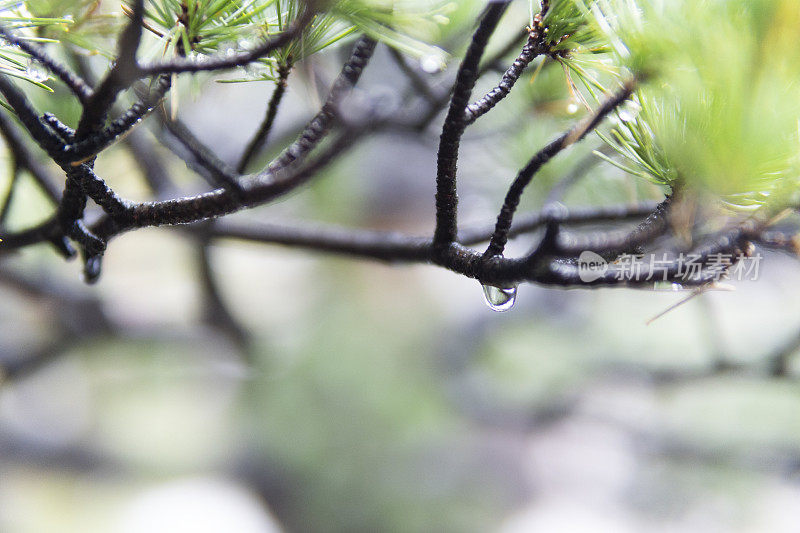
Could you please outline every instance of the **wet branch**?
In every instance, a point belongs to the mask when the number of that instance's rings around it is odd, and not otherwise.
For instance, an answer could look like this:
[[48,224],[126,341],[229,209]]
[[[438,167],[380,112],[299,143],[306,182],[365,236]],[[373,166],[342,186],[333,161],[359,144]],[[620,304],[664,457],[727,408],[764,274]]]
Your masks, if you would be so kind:
[[442,128],[437,159],[436,196],[436,228],[434,236],[434,243],[437,247],[442,248],[454,242],[457,236],[457,196],[456,185],[457,165],[461,140],[467,125],[465,114],[473,90],[479,75],[479,65],[489,40],[496,29],[502,16],[506,10],[509,2],[503,1],[490,4],[473,36],[472,41],[459,68],[451,98],[449,110]]
[[[186,72],[215,71],[248,64],[293,41],[314,18],[313,4],[287,29],[248,52],[201,61],[181,58],[147,66],[138,65],[136,57],[142,34],[143,1],[136,2],[120,38],[116,61],[93,91],[81,78],[45,58],[40,60],[72,88],[84,105],[78,126],[74,131],[52,114],[40,114],[7,76],[0,76],[0,90],[27,133],[62,170],[66,179],[63,191],[56,190],[48,169],[38,162],[11,120],[0,114],[0,130],[15,160],[14,175],[27,170],[57,205],[55,211],[35,227],[3,235],[0,256],[43,241],[52,244],[65,258],[76,254],[71,242],[80,247],[87,281],[99,277],[102,255],[112,238],[143,227],[188,225],[198,239],[198,260],[211,314],[234,330],[232,315],[225,309],[210,266],[209,247],[215,239],[234,239],[283,245],[380,261],[431,263],[485,283],[507,286],[526,281],[555,286],[629,286],[650,281],[622,279],[614,264],[600,277],[588,283],[580,279],[578,262],[582,252],[590,250],[611,261],[624,254],[637,252],[669,232],[673,195],[660,203],[617,207],[572,209],[549,207],[542,212],[514,219],[522,194],[540,169],[554,157],[598,127],[604,118],[634,93],[635,81],[629,80],[591,115],[536,153],[511,184],[494,225],[459,229],[457,222],[457,170],[462,137],[467,128],[506,97],[529,64],[540,55],[550,56],[540,23],[527,33],[527,41],[492,90],[470,103],[477,80],[489,67],[480,64],[509,2],[491,2],[484,12],[456,75],[440,135],[436,175],[436,222],[430,237],[344,228],[276,225],[264,226],[208,222],[220,217],[267,204],[323,176],[326,169],[372,133],[386,129],[416,134],[419,121],[409,122],[402,113],[388,114],[379,108],[358,123],[347,115],[345,102],[373,56],[377,42],[368,36],[359,37],[330,89],[328,97],[294,142],[257,174],[241,176],[268,138],[284,96],[292,62],[283,64],[263,122],[244,150],[235,170],[207,147],[182,122],[159,115],[177,156],[217,188],[195,195],[180,195],[166,167],[155,155],[155,145],[136,126],[158,106],[170,88],[173,75]],[[155,197],[153,201],[133,202],[121,197],[94,169],[94,158],[130,132],[125,144],[133,153]],[[770,227],[767,219],[752,218],[715,235],[693,248],[706,266],[714,253],[745,253]],[[150,86],[128,110],[116,110],[118,95],[150,77]],[[514,236],[535,240],[528,253],[516,258],[502,257],[508,240]],[[666,268],[666,279],[699,286],[712,280],[712,272],[704,270],[696,280],[683,280],[677,260]],[[397,54],[393,55],[419,93],[426,95],[430,87]],[[435,116],[448,100],[430,93],[424,101],[423,118]],[[89,199],[103,210],[99,219],[86,220],[85,214]],[[601,222],[612,229],[585,233],[572,227]],[[19,179],[15,177],[0,209],[7,214]],[[485,253],[469,248],[489,241]],[[36,46],[31,54],[38,58],[46,53]],[[519,46],[522,36],[515,35],[511,44]],[[629,227],[632,220],[642,221],[634,228]]]
[[291,63],[287,64],[280,64],[277,70],[278,76],[273,93],[268,104],[266,115],[259,128],[245,149],[237,166],[237,170],[239,174],[245,173],[249,164],[266,142],[275,120],[277,116],[278,110],[283,100],[288,84],[288,80],[292,67]]
[[519,204],[522,194],[537,172],[552,158],[573,144],[580,141],[602,121],[607,115],[631,96],[635,87],[635,81],[629,81],[612,97],[604,103],[600,107],[593,115],[557,139],[535,154],[517,176],[509,189],[497,220],[496,228],[485,254],[488,257],[502,254],[508,237],[508,232],[512,224],[514,214]]

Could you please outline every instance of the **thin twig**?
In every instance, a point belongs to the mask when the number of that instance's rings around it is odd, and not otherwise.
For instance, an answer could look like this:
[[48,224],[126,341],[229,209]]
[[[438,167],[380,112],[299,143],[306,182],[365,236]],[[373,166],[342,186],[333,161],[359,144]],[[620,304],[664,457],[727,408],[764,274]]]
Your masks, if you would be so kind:
[[529,162],[519,173],[509,189],[497,220],[495,232],[484,256],[489,257],[502,254],[508,237],[508,232],[512,224],[514,214],[518,206],[523,192],[534,176],[548,161],[568,147],[584,138],[591,131],[612,111],[631,96],[635,86],[634,81],[629,81],[611,98],[601,105],[599,109],[590,117],[552,142],[533,156]]
[[268,105],[266,115],[258,130],[248,144],[243,153],[237,166],[237,170],[239,174],[244,174],[250,162],[266,142],[276,117],[286,91],[288,78],[292,68],[291,62],[287,64],[280,64],[277,70],[278,76],[274,90]]
[[0,228],[4,225],[10,210],[20,175],[20,164],[14,159],[11,160],[11,177],[2,204],[0,204]]
[[62,148],[58,158],[70,162],[81,162],[92,158],[118,140],[127,133],[157,107],[171,87],[171,81],[169,76],[160,76],[155,83],[155,87],[140,101],[135,103],[108,126],[99,132],[86,135],[81,139],[67,145]]
[[173,120],[163,112],[162,117],[162,123],[169,133],[182,145],[205,172],[200,174],[209,179],[212,185],[226,187],[240,193],[242,191],[239,181],[240,175],[217,157],[214,153],[199,140],[183,122],[177,119]]
[[34,156],[27,147],[18,130],[4,114],[0,112],[0,133],[3,135],[6,145],[12,153],[16,162],[23,168],[29,172],[38,186],[53,203],[57,203],[60,197],[60,193],[55,184],[55,179],[49,170],[44,167]]
[[[379,231],[316,225],[293,227],[260,224],[256,226],[225,222],[216,225],[213,231],[214,238],[244,240],[302,248],[314,251],[325,252],[379,260],[389,262],[426,262],[432,259],[433,249],[430,237],[404,235],[396,232]],[[599,222],[615,222],[646,217],[657,206],[648,202],[637,206],[616,206],[601,208],[578,208],[553,212],[535,213],[522,217],[514,227],[514,236],[535,231],[553,220],[569,226]],[[487,241],[493,232],[493,226],[465,228],[459,235],[459,241],[467,245],[472,245]]]
[[345,63],[332,86],[328,97],[320,110],[306,126],[296,141],[293,143],[269,164],[267,171],[273,173],[305,158],[329,132],[338,114],[338,109],[343,99],[352,89],[358,81],[374,52],[377,42],[368,36],[362,36],[357,41],[349,58]]
[[476,102],[468,106],[465,112],[465,121],[468,126],[492,109],[509,94],[527,66],[537,57],[546,51],[546,47],[542,41],[539,33],[532,33],[520,54],[504,74],[499,84]]
[[33,140],[44,150],[50,154],[55,154],[63,147],[63,143],[59,136],[43,124],[39,119],[39,114],[35,109],[28,99],[6,76],[0,75],[0,92],[5,98],[7,102],[16,113],[17,117],[28,132]]
[[269,39],[249,51],[236,54],[232,56],[219,56],[207,58],[203,60],[178,58],[173,60],[137,67],[137,75],[139,78],[167,74],[193,73],[207,71],[222,71],[247,65],[259,59],[268,55],[272,52],[286,46],[299,37],[314,17],[315,13],[311,6],[307,6],[301,14],[285,31]]

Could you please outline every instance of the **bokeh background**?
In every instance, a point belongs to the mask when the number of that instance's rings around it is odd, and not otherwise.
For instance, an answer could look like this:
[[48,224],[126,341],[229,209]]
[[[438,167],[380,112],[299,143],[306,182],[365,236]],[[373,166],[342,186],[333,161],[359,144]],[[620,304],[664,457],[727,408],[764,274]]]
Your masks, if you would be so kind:
[[[248,335],[248,344],[208,316],[198,243],[183,231],[161,228],[125,234],[110,245],[100,284],[82,285],[79,264],[62,262],[46,247],[27,249],[0,262],[0,364],[27,368],[0,381],[0,531],[11,533],[361,531],[531,531],[797,531],[800,502],[800,390],[792,354],[800,345],[800,270],[795,258],[763,251],[759,280],[734,283],[735,291],[705,293],[647,326],[648,320],[687,295],[654,290],[561,290],[521,285],[515,309],[501,315],[487,309],[478,283],[428,265],[387,265],[265,245],[216,240],[209,250],[211,267],[226,306]],[[277,203],[234,216],[244,223],[329,223],[429,235],[432,229],[438,118],[424,134],[378,133],[306,188]],[[533,152],[576,119],[561,67],[545,67],[534,82],[526,74],[513,94],[465,136],[459,179],[462,224],[491,224],[511,177]],[[218,84],[203,77],[181,88],[180,116],[226,161],[235,161],[263,114],[270,89],[266,83]],[[594,136],[547,167],[525,196],[525,210],[536,210],[549,199],[580,206],[658,199],[664,193],[607,165],[587,166],[587,157],[603,143]],[[346,45],[305,64],[292,80],[265,162],[287,142],[310,115],[346,51]],[[350,103],[413,108],[419,104],[382,46]],[[136,160],[123,144],[98,160],[98,173],[129,199],[148,198]],[[155,158],[188,190],[203,185],[161,142],[152,118],[142,127]],[[21,185],[8,227],[18,229],[47,217],[49,207],[26,179]],[[480,2],[464,2],[444,30],[440,42],[457,56],[464,46]],[[516,3],[492,46],[500,50],[527,19],[527,5]],[[37,98],[68,118],[77,111],[57,94]],[[524,251],[536,242],[536,235],[520,238],[511,251]],[[452,70],[429,77],[441,89],[452,79]],[[499,74],[490,71],[476,92],[490,88]],[[788,363],[784,373],[774,372],[776,360]]]

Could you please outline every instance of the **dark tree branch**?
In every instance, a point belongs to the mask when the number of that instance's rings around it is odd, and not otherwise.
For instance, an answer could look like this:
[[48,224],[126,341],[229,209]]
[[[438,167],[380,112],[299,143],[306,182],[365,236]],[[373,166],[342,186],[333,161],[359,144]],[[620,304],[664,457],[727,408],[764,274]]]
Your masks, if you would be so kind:
[[370,37],[362,36],[357,41],[350,56],[332,85],[329,95],[321,109],[307,125],[297,140],[285,150],[274,160],[268,165],[268,172],[275,172],[305,158],[325,137],[329,132],[338,115],[338,108],[344,98],[352,89],[358,81],[372,56],[377,43]]
[[443,248],[454,242],[457,236],[457,201],[456,180],[458,156],[461,138],[466,127],[465,112],[474,87],[479,75],[479,64],[488,43],[508,5],[507,1],[490,4],[475,33],[465,56],[460,66],[450,103],[450,107],[442,129],[437,160],[436,197],[436,228],[434,236],[434,244],[438,247]]
[[[327,226],[287,227],[279,225],[260,225],[256,227],[232,223],[216,224],[213,234],[215,238],[243,240],[303,248],[311,250],[391,262],[430,262],[433,258],[432,238],[428,237],[418,237],[392,232],[338,228]],[[536,213],[521,218],[514,228],[514,236],[534,232],[552,221],[567,225],[577,225],[601,222],[615,222],[641,218],[649,215],[656,206],[650,202],[636,206],[618,206],[606,208],[584,208]],[[464,229],[459,235],[459,241],[467,245],[474,245],[488,240],[492,236],[493,226]]]
[[[480,67],[478,78],[480,79],[484,75],[495,68],[496,65],[513,50],[525,41],[531,35],[527,29],[523,29],[521,32],[508,41],[506,45],[486,60]],[[440,95],[432,102],[428,110],[423,114],[421,118],[414,122],[412,129],[419,132],[425,131],[436,117],[448,104],[454,89],[452,83],[446,94]]]
[[69,143],[74,141],[75,135],[75,130],[60,121],[56,116],[51,113],[44,113],[39,119],[46,124],[52,130],[57,134],[63,143]]
[[237,166],[237,170],[239,174],[245,173],[248,165],[265,144],[271,130],[286,91],[288,78],[292,68],[292,63],[287,64],[280,64],[278,68],[278,78],[272,95],[268,104],[266,115],[259,128],[245,149]]
[[188,224],[218,217],[266,203],[291,191],[305,184],[329,164],[345,152],[359,139],[372,130],[366,127],[356,131],[347,130],[340,135],[313,161],[300,168],[284,169],[243,180],[241,193],[225,189],[219,189],[196,196],[178,198],[164,201],[139,203],[128,207],[125,211],[117,216],[107,217],[97,222],[92,230],[104,240],[129,230],[137,228],[167,225]]
[[211,224],[205,224],[205,228],[201,229],[200,239],[197,248],[197,261],[199,269],[199,279],[204,299],[205,317],[206,323],[224,333],[240,347],[245,351],[249,344],[250,340],[248,333],[239,323],[224,301],[223,296],[219,287],[212,263],[210,234]]
[[559,234],[556,246],[558,253],[565,255],[578,255],[582,252],[588,250],[594,251],[609,259],[625,253],[631,254],[640,252],[643,245],[653,240],[666,232],[669,226],[669,211],[674,202],[674,193],[656,206],[643,222],[632,231],[600,232],[586,236]]
[[240,194],[242,190],[239,181],[239,174],[222,161],[192,133],[184,123],[178,119],[172,120],[163,112],[162,117],[162,123],[169,133],[180,142],[199,167],[197,171],[213,185],[228,188],[235,192]]
[[16,162],[20,167],[28,171],[38,186],[53,203],[58,203],[60,193],[55,184],[55,180],[49,171],[30,152],[17,129],[11,122],[6,115],[0,113],[0,131],[5,141],[7,147],[11,151]]
[[0,91],[6,99],[7,102],[16,113],[17,117],[35,142],[51,156],[56,153],[63,147],[63,143],[59,136],[43,124],[39,119],[39,114],[34,108],[28,99],[7,77],[0,75]]
[[539,31],[532,33],[522,51],[505,73],[498,85],[477,101],[466,108],[465,115],[465,122],[468,126],[492,109],[509,94],[527,66],[538,56],[546,52],[547,48],[541,39]]
[[573,144],[581,140],[601,122],[608,114],[630,97],[636,84],[630,80],[611,98],[604,103],[593,115],[571,130],[567,132],[538,152],[520,172],[510,187],[497,220],[495,232],[485,253],[486,257],[501,255],[505,247],[515,211],[518,206],[523,192],[534,176],[550,159]]
[[225,56],[212,57],[201,61],[194,59],[179,59],[137,67],[137,77],[147,77],[168,74],[193,73],[207,71],[221,71],[247,65],[289,44],[294,40],[300,37],[305,28],[310,24],[316,14],[311,1],[307,3],[306,8],[296,20],[283,32],[271,38],[247,52],[239,53],[231,57]]
[[[51,242],[65,257],[74,254],[68,238],[80,244],[87,280],[96,279],[108,240],[126,231],[149,226],[195,224],[267,203],[322,176],[322,171],[370,133],[382,128],[410,129],[399,115],[357,124],[341,115],[342,103],[361,76],[377,45],[370,37],[359,38],[331,88],[323,106],[303,130],[299,138],[257,175],[241,177],[179,122],[164,120],[166,129],[184,146],[178,156],[220,188],[197,196],[133,203],[119,197],[93,169],[95,156],[133,128],[158,104],[170,88],[171,76],[177,73],[218,70],[246,64],[292,42],[314,18],[313,6],[304,11],[290,28],[247,53],[200,62],[180,59],[142,68],[135,62],[141,37],[143,2],[135,3],[130,22],[120,36],[116,63],[85,102],[76,132],[50,114],[40,116],[14,84],[0,76],[0,90],[30,135],[66,173],[66,183],[54,216],[32,229],[5,235],[0,255],[40,242]],[[558,286],[626,286],[652,283],[646,275],[632,280],[619,277],[619,268],[614,265],[590,284],[581,280],[578,264],[581,252],[591,250],[610,260],[655,242],[668,230],[672,197],[656,206],[568,211],[552,208],[512,223],[523,192],[540,168],[556,155],[583,138],[634,91],[634,81],[629,82],[590,117],[539,151],[512,182],[494,228],[473,228],[457,233],[457,168],[460,146],[466,128],[508,95],[526,67],[538,55],[553,55],[544,43],[540,19],[528,35],[527,43],[495,88],[470,105],[476,81],[487,67],[480,62],[509,2],[492,2],[486,9],[458,70],[439,141],[436,181],[436,224],[432,239],[390,233],[323,228],[245,227],[204,223],[198,254],[211,309],[222,305],[208,258],[209,238],[237,238],[288,245],[387,261],[430,262],[484,283],[506,286],[525,281]],[[705,266],[713,254],[725,252],[742,255],[769,224],[764,220],[753,219],[713,236],[696,248]],[[157,197],[173,190],[165,166],[147,156],[152,147],[138,135],[128,142]],[[290,66],[284,65],[261,127],[245,150],[238,166],[244,170],[263,144],[278,112]],[[120,93],[132,87],[139,78],[158,75],[153,88],[109,126],[103,127]],[[20,168],[28,169],[42,183],[48,182],[8,120],[0,118],[0,128]],[[506,258],[501,255],[509,238],[544,228],[539,243],[521,258]],[[647,216],[635,230],[616,228],[598,233],[567,233],[564,226],[593,222],[620,222]],[[683,280],[677,260],[668,265],[665,279],[700,286],[716,279],[709,267],[695,279]],[[89,198],[106,213],[88,228],[83,216]],[[466,248],[489,240],[485,254]],[[445,101],[432,99],[428,107],[434,114]],[[335,137],[327,138],[338,121],[342,128]],[[216,320],[226,322],[225,313],[218,310]]]
[[113,217],[118,217],[123,216],[126,211],[130,206],[130,203],[120,197],[107,185],[103,179],[96,175],[90,164],[83,164],[79,166],[67,166],[63,167],[68,178],[73,180],[79,184],[83,193],[90,198],[108,214]]
[[88,134],[81,140],[68,144],[61,149],[60,159],[70,162],[81,162],[92,158],[115,142],[127,133],[159,105],[171,87],[170,76],[161,76],[155,80],[155,87],[140,101],[135,103],[107,127],[96,133]]
[[138,69],[136,55],[141,41],[144,15],[144,0],[135,0],[131,12],[131,19],[119,38],[116,61],[84,106],[82,115],[77,128],[77,140],[83,140],[99,129],[119,93],[128,87],[136,78]]

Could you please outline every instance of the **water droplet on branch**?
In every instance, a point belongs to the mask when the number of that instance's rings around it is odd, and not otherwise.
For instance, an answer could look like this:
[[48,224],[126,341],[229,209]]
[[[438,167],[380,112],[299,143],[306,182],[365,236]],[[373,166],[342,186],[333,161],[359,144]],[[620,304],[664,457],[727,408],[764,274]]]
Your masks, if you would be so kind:
[[102,269],[102,256],[98,255],[85,257],[84,270],[84,278],[87,283],[92,284],[96,283],[99,279]]
[[236,44],[229,41],[225,41],[219,45],[219,50],[221,53],[223,55],[230,58],[236,55]]
[[46,68],[38,62],[32,58],[29,58],[27,64],[26,73],[29,78],[34,81],[38,82],[42,82],[48,79],[48,72]]
[[500,287],[487,284],[482,285],[485,301],[491,310],[498,312],[502,312],[507,311],[513,307],[515,303],[517,294],[517,286],[505,287]]

